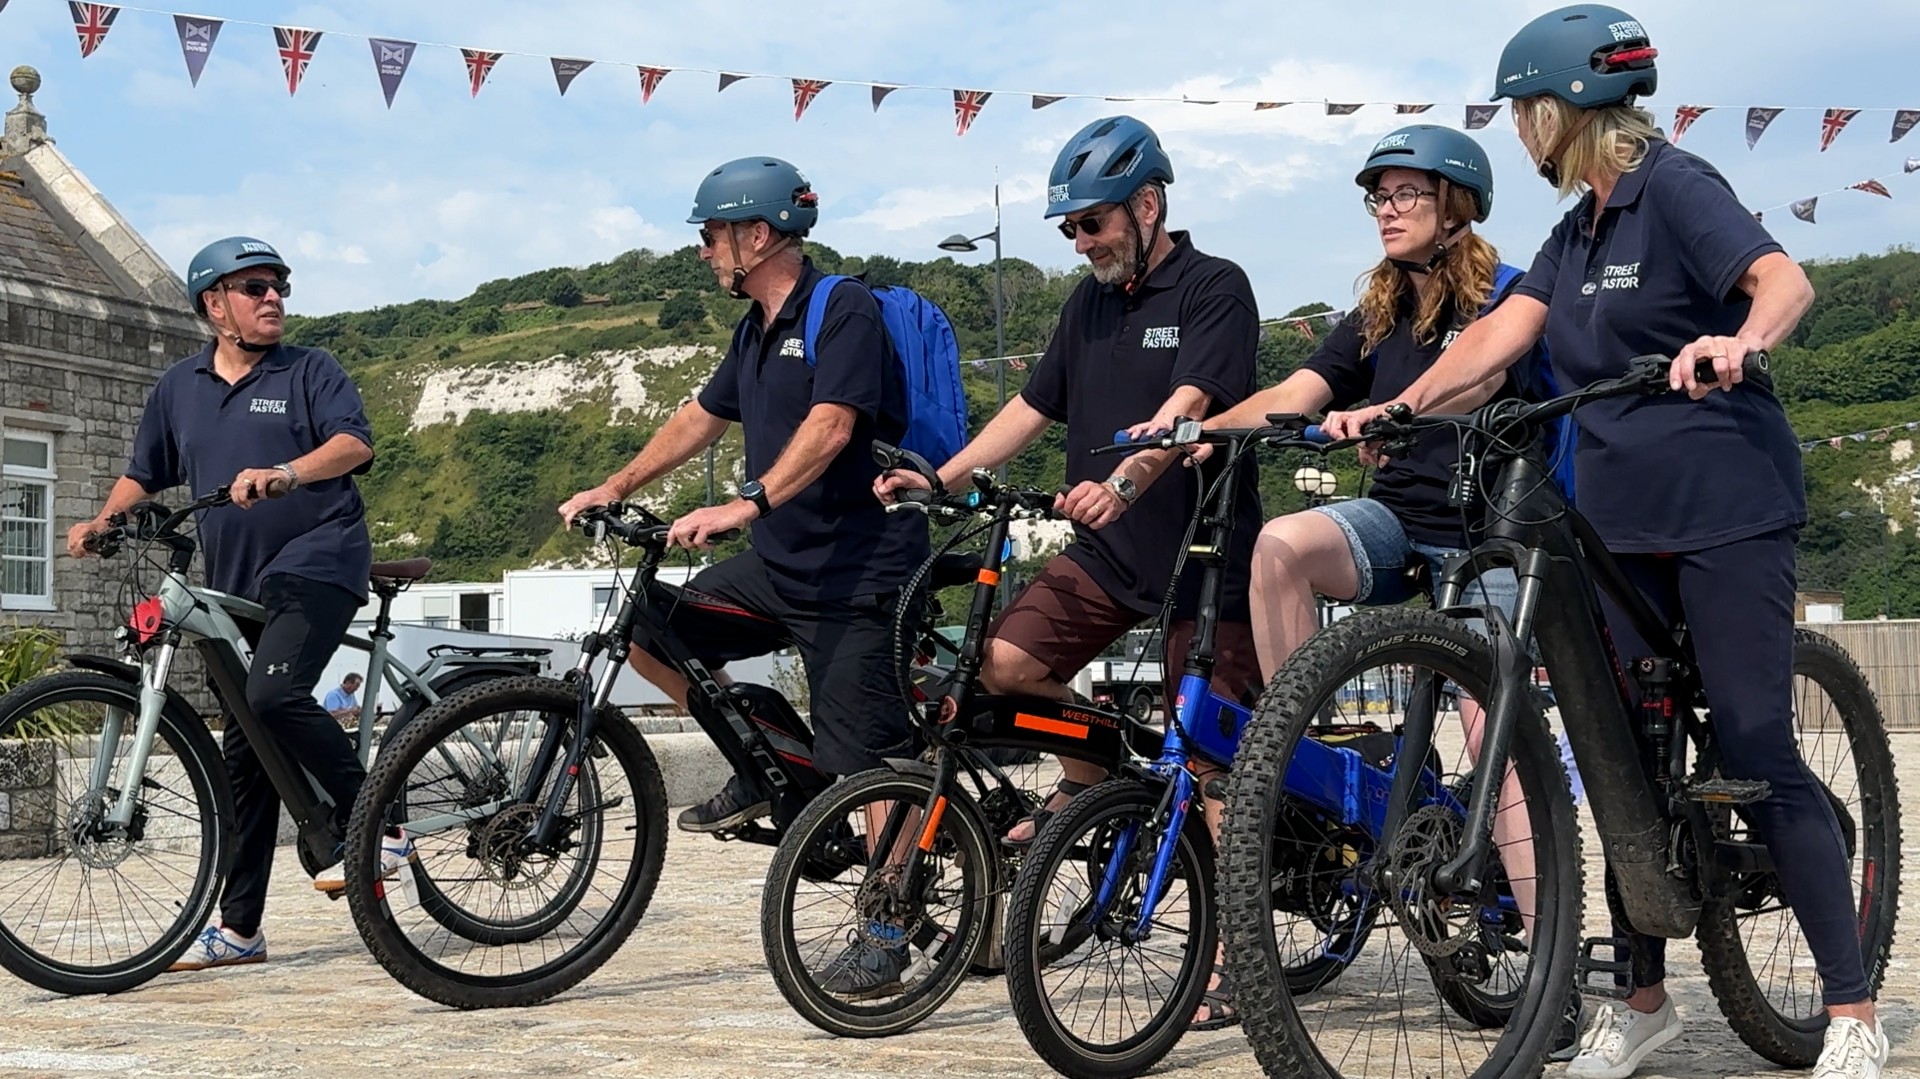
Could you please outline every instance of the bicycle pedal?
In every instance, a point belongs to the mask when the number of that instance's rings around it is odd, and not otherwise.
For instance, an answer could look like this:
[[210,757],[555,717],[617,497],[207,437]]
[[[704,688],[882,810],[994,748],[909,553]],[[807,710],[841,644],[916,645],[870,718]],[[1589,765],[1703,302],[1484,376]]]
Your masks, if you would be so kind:
[[[1604,937],[1591,937],[1583,940],[1576,966],[1576,987],[1580,994],[1624,1001],[1632,995],[1631,981],[1632,967],[1631,960],[1600,959],[1594,953],[1597,948],[1624,950],[1630,946],[1626,938]],[[1596,976],[1604,976],[1604,980],[1597,983],[1591,980]],[[1616,980],[1623,977],[1627,983],[1624,987]]]
[[1771,795],[1770,783],[1763,780],[1739,780],[1716,776],[1688,786],[1688,797],[1693,801],[1714,803],[1744,805],[1762,801]]

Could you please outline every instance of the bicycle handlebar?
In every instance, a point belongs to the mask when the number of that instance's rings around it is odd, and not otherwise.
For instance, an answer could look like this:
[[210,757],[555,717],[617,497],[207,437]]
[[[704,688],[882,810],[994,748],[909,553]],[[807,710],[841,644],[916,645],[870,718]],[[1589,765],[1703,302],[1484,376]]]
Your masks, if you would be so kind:
[[1065,519],[1052,508],[1058,493],[1001,483],[991,470],[975,469],[970,473],[974,490],[963,492],[950,492],[942,484],[934,467],[923,456],[875,439],[870,447],[873,458],[884,470],[910,472],[930,481],[931,489],[904,488],[895,492],[895,502],[887,507],[888,513],[913,510],[956,521],[1005,504],[1023,516]]
[[150,500],[140,502],[110,517],[108,529],[88,535],[82,542],[83,549],[107,558],[117,554],[125,542],[158,541],[175,547],[182,543],[190,545],[192,541],[178,535],[177,530],[194,513],[232,503],[230,487],[222,486],[176,511],[171,511],[164,504]]
[[1112,445],[1093,449],[1091,455],[1129,454],[1150,450],[1176,449],[1198,444],[1233,446],[1257,441],[1281,448],[1321,449],[1333,445],[1333,440],[1322,432],[1318,425],[1308,424],[1304,416],[1294,413],[1276,413],[1267,415],[1268,425],[1260,427],[1207,429],[1197,420],[1182,418],[1177,420],[1173,429],[1160,435],[1136,440],[1131,438],[1127,430],[1116,431]]
[[[589,507],[581,511],[578,517],[589,540],[595,543],[611,535],[632,547],[665,544],[672,525],[662,522],[642,509],[643,520],[629,520],[626,516],[628,506],[616,500],[603,506]],[[708,541],[714,543],[730,541],[739,537],[743,530],[735,528],[709,534]]]

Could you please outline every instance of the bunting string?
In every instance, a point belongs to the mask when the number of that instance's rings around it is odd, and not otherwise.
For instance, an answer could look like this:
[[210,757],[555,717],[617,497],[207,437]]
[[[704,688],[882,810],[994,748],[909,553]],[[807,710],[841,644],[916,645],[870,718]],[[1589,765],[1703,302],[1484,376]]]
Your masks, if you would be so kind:
[[1805,198],[1754,211],[1753,216],[1756,221],[1764,221],[1764,213],[1787,208],[1796,218],[1811,224],[1817,223],[1815,219],[1817,204],[1820,198],[1841,192],[1855,190],[1890,199],[1894,196],[1884,181],[1901,176],[1920,172],[1920,157],[1906,159],[1901,171],[1864,180]]
[[1911,432],[1920,431],[1920,421],[1911,421],[1904,423],[1799,442],[1800,448],[1804,453],[1823,446],[1839,450],[1848,442],[1862,443],[1869,441],[1879,442],[1885,441],[1900,431]]
[[[1293,100],[1277,101],[1242,98],[1207,98],[958,88],[899,82],[852,79],[829,80],[791,75],[691,67],[683,68],[587,58],[555,57],[512,50],[489,50],[336,31],[285,27],[241,19],[215,19],[141,7],[68,0],[83,59],[100,49],[121,10],[173,18],[192,83],[197,86],[221,26],[227,23],[272,28],[290,93],[296,93],[323,37],[358,37],[371,43],[378,81],[389,108],[418,48],[459,50],[467,71],[470,96],[476,98],[493,67],[505,57],[546,59],[551,65],[559,92],[563,97],[574,80],[594,65],[630,67],[640,72],[642,104],[650,103],[667,74],[676,71],[717,76],[720,91],[749,78],[773,80],[791,85],[795,120],[800,121],[820,94],[835,84],[868,88],[873,109],[899,90],[935,92],[952,95],[956,135],[966,135],[991,99],[1025,98],[1035,111],[1066,100],[1184,104],[1203,107],[1238,106],[1269,112],[1294,106],[1318,108],[1328,117],[1351,116],[1365,109],[1391,109],[1395,115],[1423,115],[1440,106],[1456,110],[1460,125],[1467,130],[1485,129],[1501,111],[1505,103],[1447,102]],[[1895,143],[1920,123],[1920,108],[1825,108],[1813,106],[1768,106],[1683,105],[1676,110],[1672,137],[1676,142],[1697,122],[1713,111],[1745,114],[1747,143],[1751,149],[1778,117],[1787,112],[1821,112],[1819,145],[1822,152],[1863,114],[1892,113],[1892,138]]]

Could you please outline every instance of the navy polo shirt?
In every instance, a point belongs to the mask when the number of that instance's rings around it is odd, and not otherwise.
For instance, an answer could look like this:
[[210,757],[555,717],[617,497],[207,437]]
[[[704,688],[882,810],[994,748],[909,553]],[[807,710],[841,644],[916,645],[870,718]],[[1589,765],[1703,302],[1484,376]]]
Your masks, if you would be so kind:
[[[1591,191],[1560,221],[1518,289],[1548,305],[1547,337],[1556,376],[1563,390],[1622,375],[1633,357],[1649,354],[1672,356],[1702,335],[1735,336],[1746,320],[1752,302],[1735,284],[1757,258],[1783,249],[1737,200],[1728,183],[1705,161],[1656,138],[1639,168],[1622,176],[1598,216]],[[1781,404],[1769,390],[1749,381],[1727,393],[1716,391],[1697,402],[1675,393],[1595,402],[1577,412],[1576,487],[1578,506],[1611,550],[1625,554],[1701,550],[1806,521],[1800,453]]]
[[[1442,311],[1439,325],[1447,329],[1425,342],[1415,339],[1416,298],[1410,293],[1404,297],[1392,331],[1371,354],[1365,351],[1362,321],[1357,314],[1342,320],[1302,366],[1322,376],[1332,391],[1331,409],[1347,409],[1364,401],[1392,401],[1424,374],[1458,333],[1471,322],[1450,307]],[[1376,470],[1367,495],[1391,509],[1413,541],[1459,550],[1470,546],[1469,525],[1477,532],[1481,515],[1476,507],[1452,507],[1447,498],[1460,445],[1454,431],[1436,429],[1422,433],[1410,454],[1395,457]],[[1517,387],[1511,372],[1493,399],[1516,397]],[[1541,361],[1538,347],[1510,371]]]
[[[340,433],[350,434],[371,446],[373,437],[356,387],[333,355],[319,349],[280,345],[266,352],[240,381],[230,385],[214,372],[212,342],[199,353],[174,364],[162,375],[149,398],[136,435],[126,475],[153,493],[185,483],[196,498],[232,481],[239,471],[290,462],[315,450]],[[227,506],[204,511],[198,529],[210,587],[255,600],[264,576],[282,573],[335,585],[366,600],[372,553],[363,503],[350,475],[303,484],[282,498],[259,500],[249,509]]]
[[871,491],[880,470],[871,457],[870,443],[876,438],[897,445],[907,427],[906,387],[875,298],[860,282],[841,282],[829,295],[812,365],[803,349],[804,319],[815,284],[824,276],[808,258],[795,287],[770,325],[763,330],[764,314],[758,302],[748,310],[725,357],[697,398],[701,407],[714,416],[743,425],[748,477],[764,477],[816,404],[849,405],[857,411],[851,439],[817,480],[752,525],[752,544],[767,567],[773,586],[793,601],[836,600],[897,590],[929,553],[924,516],[887,512]]
[[[1066,302],[1047,352],[1021,393],[1024,400],[1048,419],[1066,424],[1066,481],[1104,481],[1115,469],[1115,458],[1091,456],[1090,450],[1111,444],[1116,431],[1151,418],[1178,386],[1193,386],[1211,394],[1210,416],[1238,404],[1254,391],[1258,314],[1249,279],[1236,263],[1196,251],[1186,232],[1173,232],[1174,250],[1132,294],[1086,276]],[[1200,470],[1171,465],[1119,519],[1098,530],[1075,524],[1075,540],[1065,552],[1112,598],[1146,615],[1160,611],[1200,489],[1202,471],[1209,485],[1220,472],[1218,455]],[[1255,462],[1249,458],[1241,468],[1222,613],[1230,621],[1246,621],[1251,548],[1262,523]],[[1186,618],[1196,609],[1200,573],[1184,576],[1177,611]]]

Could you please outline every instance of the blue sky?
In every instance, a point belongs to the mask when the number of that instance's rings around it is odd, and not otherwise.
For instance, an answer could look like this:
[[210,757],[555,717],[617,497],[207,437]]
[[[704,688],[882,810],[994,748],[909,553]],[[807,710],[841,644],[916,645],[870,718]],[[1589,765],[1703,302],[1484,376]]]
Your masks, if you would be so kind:
[[[196,13],[328,30],[298,95],[289,100],[268,28],[227,24],[197,88],[190,86],[169,17],[125,9],[99,51],[81,61],[65,2],[13,0],[0,13],[0,65],[34,64],[46,81],[37,99],[62,149],[179,270],[203,242],[237,232],[269,238],[296,262],[296,311],[315,314],[425,297],[459,298],[480,282],[558,264],[586,264],[639,245],[669,250],[693,239],[683,220],[699,177],[715,163],[755,152],[785,156],[806,171],[823,198],[816,238],[846,252],[929,258],[944,235],[989,230],[994,177],[1004,184],[1007,254],[1063,268],[1073,252],[1040,218],[1045,173],[1060,142],[1089,120],[1126,108],[1157,127],[1176,165],[1172,224],[1248,268],[1264,315],[1318,299],[1343,307],[1379,249],[1351,178],[1372,141],[1400,121],[1385,107],[1330,119],[1316,103],[1254,114],[1248,107],[1066,101],[1035,112],[1024,96],[996,95],[966,138],[955,137],[946,93],[900,90],[875,114],[864,86],[832,85],[796,124],[786,81],[752,80],[716,94],[714,74],[676,71],[643,108],[635,70],[606,63],[584,72],[561,98],[545,56],[1018,91],[1344,101],[1484,101],[1501,44],[1527,19],[1555,5],[1514,0],[1438,4],[1228,0],[892,4],[735,0],[641,5],[562,0],[311,4],[193,0]],[[1920,23],[1909,0],[1849,0],[1830,9],[1772,0],[1739,3],[1661,0],[1629,5],[1661,48],[1662,87],[1647,103],[1665,125],[1680,104],[1920,107]],[[1787,112],[1749,153],[1738,108],[1704,117],[1682,143],[1718,164],[1750,207],[1766,207],[1892,171],[1920,151],[1920,133],[1889,146],[1890,113],[1863,113],[1826,154],[1818,152],[1819,112]],[[1771,212],[1765,221],[1795,257],[1842,256],[1920,240],[1920,173],[1888,180],[1893,202],[1850,191],[1822,198],[1817,227]],[[1481,137],[1496,165],[1496,213],[1482,231],[1523,267],[1564,208],[1530,171],[1505,113]],[[422,48],[391,110],[384,105],[367,43],[351,33],[512,50],[474,101],[456,50]],[[1429,116],[1457,124],[1459,109],[1442,105]]]

